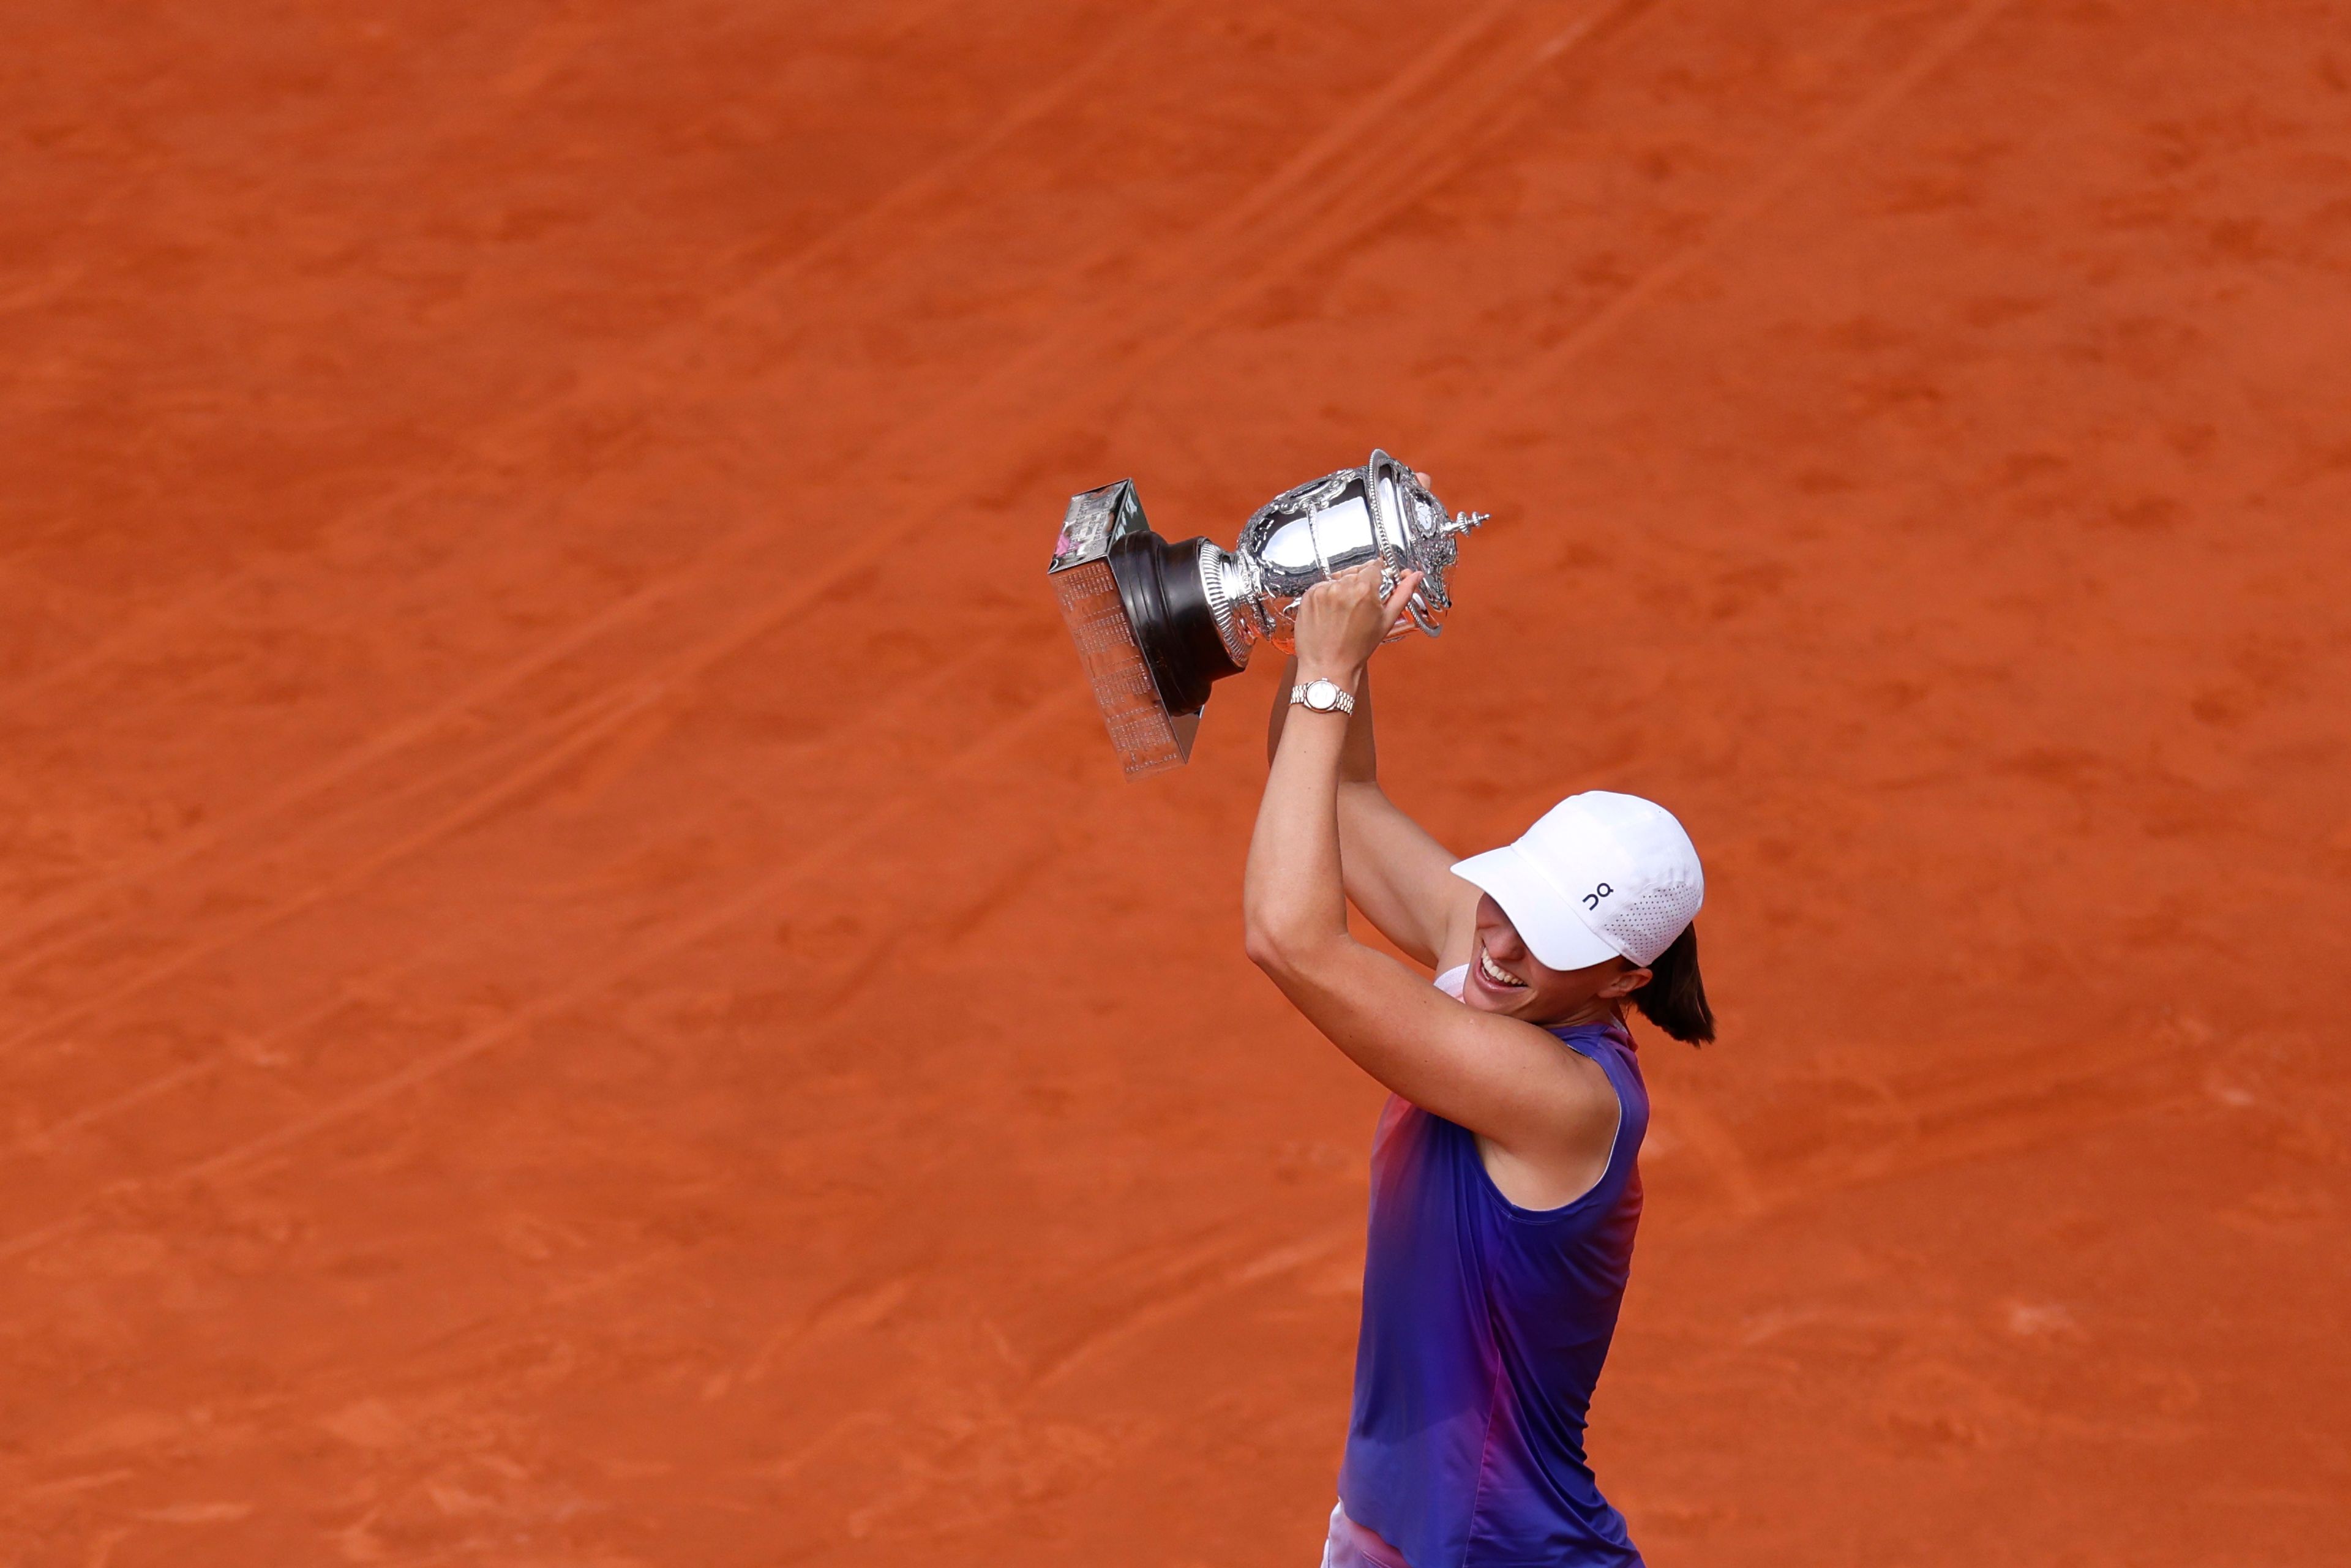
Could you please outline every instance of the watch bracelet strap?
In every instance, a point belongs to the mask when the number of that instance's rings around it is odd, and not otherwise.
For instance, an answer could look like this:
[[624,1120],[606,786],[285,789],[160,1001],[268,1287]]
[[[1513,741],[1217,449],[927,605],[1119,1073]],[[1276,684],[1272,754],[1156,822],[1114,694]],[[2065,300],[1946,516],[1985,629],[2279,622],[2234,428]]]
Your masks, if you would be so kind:
[[1352,716],[1355,706],[1353,695],[1331,682],[1336,693],[1336,702],[1331,709],[1316,710],[1305,702],[1305,694],[1309,686],[1316,683],[1309,682],[1294,685],[1290,696],[1291,706],[1308,706],[1310,711],[1329,711],[1342,713]]

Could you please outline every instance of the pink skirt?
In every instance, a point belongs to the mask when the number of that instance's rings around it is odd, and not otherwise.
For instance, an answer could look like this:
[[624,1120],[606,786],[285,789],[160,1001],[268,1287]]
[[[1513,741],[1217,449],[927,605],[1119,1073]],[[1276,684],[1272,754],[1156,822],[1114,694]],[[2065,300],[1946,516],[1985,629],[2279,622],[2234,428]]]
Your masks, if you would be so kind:
[[1378,1534],[1358,1524],[1346,1515],[1342,1505],[1333,1505],[1322,1568],[1410,1568],[1404,1558]]

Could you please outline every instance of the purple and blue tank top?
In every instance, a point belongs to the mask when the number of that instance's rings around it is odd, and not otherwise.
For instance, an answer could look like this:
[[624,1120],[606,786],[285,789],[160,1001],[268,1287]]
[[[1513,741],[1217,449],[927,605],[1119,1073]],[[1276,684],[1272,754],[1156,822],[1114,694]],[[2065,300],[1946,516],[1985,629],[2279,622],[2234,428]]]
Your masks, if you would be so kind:
[[1365,1281],[1353,1414],[1338,1490],[1347,1518],[1379,1535],[1412,1568],[1638,1568],[1624,1520],[1599,1492],[1583,1445],[1587,1411],[1618,1317],[1642,1202],[1636,1159],[1648,1120],[1648,1102],[1629,1034],[1612,1023],[1553,1030],[1562,1043],[1600,1065],[1619,1099],[1620,1119],[1607,1169],[1594,1187],[1562,1208],[1521,1209],[1494,1187],[1470,1131],[1392,1096],[1374,1136]]

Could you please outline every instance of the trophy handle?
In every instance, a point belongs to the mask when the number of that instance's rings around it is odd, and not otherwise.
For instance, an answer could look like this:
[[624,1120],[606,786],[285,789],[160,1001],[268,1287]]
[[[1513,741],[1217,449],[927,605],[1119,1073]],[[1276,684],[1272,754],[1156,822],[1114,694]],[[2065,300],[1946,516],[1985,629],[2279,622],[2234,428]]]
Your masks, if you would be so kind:
[[1369,514],[1374,547],[1382,561],[1382,593],[1389,592],[1404,572],[1415,564],[1402,512],[1401,485],[1417,482],[1414,471],[1383,450],[1374,448],[1363,470],[1364,498]]

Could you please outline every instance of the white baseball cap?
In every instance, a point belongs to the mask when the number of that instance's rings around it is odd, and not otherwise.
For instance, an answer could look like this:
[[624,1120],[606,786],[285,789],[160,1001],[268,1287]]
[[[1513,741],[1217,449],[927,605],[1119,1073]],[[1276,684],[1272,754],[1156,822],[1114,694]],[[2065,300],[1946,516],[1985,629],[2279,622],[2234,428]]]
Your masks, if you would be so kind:
[[1617,956],[1646,967],[1687,927],[1703,902],[1703,874],[1695,847],[1673,814],[1645,798],[1605,791],[1588,791],[1567,798],[1541,817],[1515,843],[1460,861],[1451,870],[1497,900],[1536,959],[1556,971],[1584,968]]

